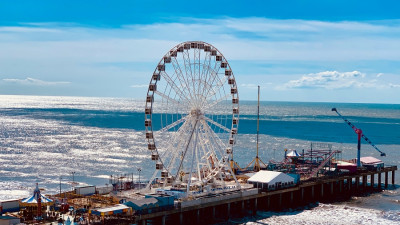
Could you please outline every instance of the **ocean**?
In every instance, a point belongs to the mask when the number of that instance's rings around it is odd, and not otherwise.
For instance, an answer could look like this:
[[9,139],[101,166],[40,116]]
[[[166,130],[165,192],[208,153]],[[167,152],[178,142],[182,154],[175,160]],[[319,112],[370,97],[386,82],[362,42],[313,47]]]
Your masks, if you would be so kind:
[[[155,164],[151,161],[145,138],[144,123],[144,100],[136,100],[124,98],[54,97],[46,96],[14,96],[2,95],[0,99],[0,200],[13,199],[27,197],[32,191],[37,181],[44,190],[45,195],[59,192],[60,182],[63,191],[71,190],[72,172],[75,172],[74,180],[83,184],[88,184],[105,186],[111,174],[133,174],[134,179],[138,179],[138,168],[142,168],[141,179],[150,179]],[[364,134],[388,156],[383,157],[365,141],[362,142],[362,156],[372,156],[382,159],[386,165],[400,165],[400,105],[390,104],[315,103],[301,102],[260,102],[260,123],[259,154],[264,163],[270,160],[281,161],[284,156],[284,149],[295,149],[299,152],[309,148],[311,142],[322,142],[332,144],[333,149],[341,150],[344,159],[356,158],[357,137],[353,130],[330,109],[335,107],[354,124],[363,130]],[[348,201],[329,204],[320,203],[313,206],[289,210],[285,212],[258,212],[256,216],[239,219],[233,219],[228,222],[235,224],[400,224],[400,191],[391,186],[389,190],[363,197],[354,197]],[[234,158],[241,166],[245,166],[255,157],[257,124],[257,101],[240,101],[240,111],[239,130],[234,151]],[[400,185],[400,175],[396,175],[396,183]]]

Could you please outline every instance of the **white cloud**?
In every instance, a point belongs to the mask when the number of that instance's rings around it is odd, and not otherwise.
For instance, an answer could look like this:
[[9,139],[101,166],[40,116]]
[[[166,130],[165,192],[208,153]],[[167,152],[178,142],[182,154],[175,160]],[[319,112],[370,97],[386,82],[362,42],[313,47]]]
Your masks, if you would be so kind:
[[40,33],[52,33],[61,32],[60,30],[53,28],[34,27],[28,27],[10,26],[3,26],[5,27],[0,27],[0,32],[4,32],[21,33],[33,33],[31,32]]
[[375,76],[379,78],[380,77],[384,75],[383,73],[379,73]]
[[[288,81],[283,85],[277,87],[278,90],[287,89],[335,89],[358,88],[362,88],[366,89],[371,88],[377,89],[398,88],[400,87],[400,84],[387,83],[383,81],[379,81],[378,79],[372,79],[366,76],[367,75],[358,71],[347,72],[329,71],[323,71],[325,72],[313,73],[305,75],[298,79]],[[379,77],[384,73],[378,73]]]
[[335,89],[355,87],[367,87],[375,86],[376,81],[373,80],[368,82],[362,82],[361,79],[366,75],[358,71],[347,72],[329,71],[324,71],[326,72],[312,73],[303,76],[299,79],[295,80],[291,80],[283,85],[283,88],[314,88]]
[[41,86],[45,86],[62,85],[69,84],[72,82],[60,81],[55,82],[51,81],[45,81],[28,77],[25,79],[18,79],[8,78],[2,79],[2,81],[8,83],[12,83],[24,85],[30,85]]
[[258,85],[256,84],[242,84],[239,86],[243,87],[248,88],[257,88]]
[[111,28],[81,27],[75,24],[64,25],[47,23],[30,25],[19,27],[0,27],[0,59],[44,59],[86,63],[99,62],[153,61],[158,59],[176,44],[188,40],[206,40],[221,50],[228,60],[327,60],[372,60],[377,59],[400,60],[400,24],[390,21],[377,23],[361,22],[333,22],[298,20],[280,20],[261,18],[238,18],[204,19],[182,18],[181,22],[149,24],[126,25],[119,28]]
[[395,84],[389,83],[389,86],[392,88],[400,88],[400,84]]
[[[57,80],[74,80],[74,85],[91,84],[95,90],[104,90],[109,87],[111,79],[137,95],[142,93],[151,73],[162,56],[178,43],[189,40],[203,40],[217,47],[229,62],[235,72],[237,81],[243,81],[242,89],[250,93],[259,85],[267,90],[274,90],[278,88],[293,89],[306,88],[319,90],[355,87],[372,87],[376,88],[389,87],[385,92],[391,92],[388,96],[397,103],[398,86],[400,79],[397,75],[399,69],[393,65],[400,60],[400,20],[389,21],[335,22],[299,20],[281,20],[261,18],[226,18],[212,19],[178,18],[176,22],[151,24],[128,24],[117,28],[89,27],[75,24],[39,23],[23,24],[19,27],[0,26],[0,67],[3,74],[40,74],[45,78],[57,73]],[[295,77],[294,74],[306,74],[318,68],[330,68],[345,71],[353,71],[353,64],[372,75],[364,77],[360,74],[344,75],[349,72],[323,75],[324,72]],[[4,76],[0,80],[3,84],[7,82],[17,82],[29,84],[41,82],[27,79],[11,79],[1,80]],[[293,94],[278,92],[282,96],[286,95],[289,101]],[[135,81],[135,85],[126,84],[126,79]],[[380,62],[395,62],[388,66]],[[258,79],[248,79],[243,76],[252,76]],[[324,73],[335,73],[335,71],[327,71]],[[384,76],[377,72],[385,72]]]
[[145,88],[149,86],[149,85],[144,84],[141,84],[137,85],[132,85],[129,87],[136,88]]

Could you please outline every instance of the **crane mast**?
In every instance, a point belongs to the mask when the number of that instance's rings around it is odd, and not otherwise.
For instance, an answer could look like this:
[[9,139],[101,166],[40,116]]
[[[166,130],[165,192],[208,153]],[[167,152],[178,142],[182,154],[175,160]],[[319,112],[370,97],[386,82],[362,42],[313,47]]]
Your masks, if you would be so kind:
[[361,167],[360,155],[361,145],[361,138],[362,138],[380,153],[381,156],[385,156],[387,155],[383,152],[372,143],[369,138],[368,138],[363,134],[362,130],[358,128],[354,125],[348,120],[338,112],[336,108],[332,108],[332,111],[336,112],[338,115],[340,117],[353,129],[358,136],[357,155],[357,167]]

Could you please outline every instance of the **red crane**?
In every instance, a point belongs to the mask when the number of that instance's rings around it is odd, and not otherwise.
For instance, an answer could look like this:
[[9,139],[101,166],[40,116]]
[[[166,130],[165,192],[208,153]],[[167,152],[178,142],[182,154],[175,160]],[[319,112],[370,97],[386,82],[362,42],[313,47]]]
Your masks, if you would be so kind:
[[373,147],[379,152],[381,156],[386,156],[386,154],[377,148],[362,132],[362,130],[356,127],[349,121],[338,112],[336,108],[332,108],[332,111],[334,111],[350,126],[355,132],[358,136],[358,142],[357,151],[358,149],[357,156],[357,167],[361,167],[360,155],[361,143],[361,137],[368,143]]

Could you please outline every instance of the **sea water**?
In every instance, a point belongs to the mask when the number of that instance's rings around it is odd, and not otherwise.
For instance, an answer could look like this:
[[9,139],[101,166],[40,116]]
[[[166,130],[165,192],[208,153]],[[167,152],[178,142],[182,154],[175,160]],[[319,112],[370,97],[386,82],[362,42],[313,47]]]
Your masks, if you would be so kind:
[[[61,184],[62,191],[71,190],[72,172],[75,172],[74,180],[82,184],[88,184],[104,186],[108,183],[110,174],[133,174],[134,179],[139,179],[137,169],[141,167],[141,179],[149,179],[153,172],[154,164],[151,160],[145,139],[144,122],[144,101],[118,98],[53,97],[25,96],[5,96],[0,96],[0,200],[22,198],[31,194],[37,181],[44,190],[44,194],[53,194],[58,192]],[[378,152],[363,140],[362,145],[362,156],[371,156],[382,159],[386,165],[400,165],[400,105],[391,104],[310,103],[288,102],[260,102],[260,121],[259,156],[266,163],[270,160],[281,161],[284,156],[284,149],[295,149],[299,152],[309,149],[311,142],[322,142],[332,144],[334,150],[341,150],[343,159],[351,159],[356,157],[357,137],[354,132],[331,108],[335,107],[352,122],[361,129],[370,140],[386,153],[387,157],[380,157]],[[363,197],[354,197],[349,201],[331,204],[317,204],[302,208],[292,209],[286,212],[258,212],[256,216],[230,220],[229,223],[242,224],[400,224],[400,192],[390,185],[389,190]],[[254,158],[256,153],[257,109],[257,101],[240,101],[240,112],[239,131],[234,151],[234,159],[243,167]],[[396,178],[396,183],[400,184],[400,174]]]

